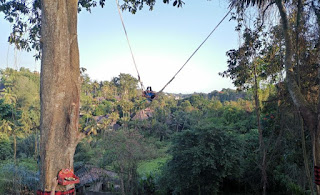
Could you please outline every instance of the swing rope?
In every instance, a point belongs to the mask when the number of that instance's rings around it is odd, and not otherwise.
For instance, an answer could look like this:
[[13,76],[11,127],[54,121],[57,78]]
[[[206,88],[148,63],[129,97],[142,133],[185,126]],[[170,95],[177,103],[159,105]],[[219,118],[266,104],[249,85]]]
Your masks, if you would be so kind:
[[202,46],[208,39],[218,27],[225,19],[229,14],[232,10],[232,8],[230,8],[230,9],[227,13],[215,27],[206,38],[198,47],[187,60],[177,72],[169,81],[158,93],[161,93],[174,79],[177,75],[185,66],[194,55]]
[[[169,82],[165,84],[165,86],[157,93],[161,93],[175,78],[185,66],[195,54],[209,38],[213,33],[225,19],[230,13],[232,10],[232,6],[229,11],[226,14],[214,28],[205,39],[196,49],[192,54],[186,61],[182,66],[169,81]],[[116,0],[116,2],[119,14],[121,21],[126,37],[130,50],[133,61],[138,75],[138,79],[141,86],[141,88],[144,92],[144,87],[142,82],[140,78],[140,76],[135,60],[131,46],[129,40],[125,26],[120,9],[119,3],[118,0]]]
[[133,51],[131,47],[131,46],[128,36],[125,26],[124,21],[123,23],[123,18],[121,13],[119,4],[118,0],[116,0],[116,4],[117,4],[118,11],[121,21],[124,31],[124,32],[126,36],[127,42],[129,46],[133,62],[138,76],[138,80],[141,86],[142,91],[144,91],[144,87],[142,82],[140,76],[136,63],[134,56]]

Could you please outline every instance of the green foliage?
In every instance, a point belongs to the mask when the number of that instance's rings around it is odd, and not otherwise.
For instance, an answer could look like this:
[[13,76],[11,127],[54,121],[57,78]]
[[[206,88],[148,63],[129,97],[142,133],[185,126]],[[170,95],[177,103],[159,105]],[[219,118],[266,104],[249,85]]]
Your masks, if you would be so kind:
[[20,107],[28,107],[32,105],[35,105],[40,102],[39,101],[40,96],[39,95],[39,83],[36,83],[27,77],[25,76],[18,76],[16,80],[13,89],[12,89],[14,94],[16,94],[17,98],[17,102]]
[[[81,130],[89,129],[96,134],[87,138],[78,146],[75,157],[75,166],[81,166],[87,163],[112,168],[118,171],[125,182],[126,194],[178,193],[183,194],[213,194],[219,191],[226,192],[235,185],[240,192],[259,194],[260,184],[260,162],[259,143],[252,103],[252,94],[248,91],[239,92],[229,89],[224,89],[207,94],[179,95],[184,98],[177,102],[174,97],[161,96],[150,104],[143,101],[137,88],[138,80],[127,74],[121,74],[110,81],[103,82],[91,81],[88,75],[82,73],[81,100],[81,117],[80,122]],[[261,88],[258,92],[261,98],[263,137],[267,147],[268,187],[269,191],[285,194],[304,194],[307,189],[299,134],[301,126],[297,121],[297,116],[288,97],[286,88],[283,84],[284,37],[281,26],[271,24],[267,33],[260,18],[254,21],[255,29],[241,28],[245,25],[243,10],[249,5],[257,5],[261,8],[267,1],[232,1],[237,7],[237,30],[242,33],[243,41],[240,48],[227,51],[229,69],[220,74],[232,79],[237,88],[248,90],[253,84],[256,75]],[[29,190],[35,189],[37,181],[36,164],[33,160],[21,161],[36,152],[36,140],[40,117],[39,92],[39,75],[23,68],[18,71],[11,69],[1,70],[0,91],[0,194],[24,194],[21,190],[25,187]],[[307,1],[302,5],[307,7],[301,17],[301,21],[296,20],[296,1],[285,1],[289,10],[289,30],[295,54],[291,60],[302,93],[308,102],[314,105],[318,105],[319,30],[319,1]],[[37,50],[36,58],[40,59],[41,0],[36,0],[29,4],[24,1],[0,0],[0,12],[5,14],[4,19],[12,23],[12,29],[8,41],[20,49]],[[120,5],[122,9],[133,13],[147,5],[152,11],[156,0],[129,0]],[[172,145],[170,152],[171,157],[160,172],[161,180],[152,173],[144,175],[138,180],[137,169],[140,163],[139,172],[158,172],[158,161],[164,162],[163,151],[166,147],[162,145]],[[79,12],[83,9],[90,11],[93,7],[105,5],[105,0],[78,0]],[[10,160],[13,152],[11,137],[19,135],[18,144],[18,166],[3,160]],[[131,121],[131,117],[137,112],[148,107],[153,113],[143,121]],[[122,123],[124,130],[107,132],[109,124]],[[311,135],[306,131],[308,157],[311,157]],[[106,122],[98,125],[95,116],[108,115]],[[173,6],[181,7],[184,3],[179,0],[172,0]],[[268,90],[269,83],[277,86]],[[141,191],[136,189],[139,181]],[[164,0],[168,4],[171,0]],[[278,103],[264,103],[268,101]]]
[[100,116],[108,114],[107,113],[103,105],[100,104],[98,107],[96,107],[95,111],[93,113],[94,116]]
[[[91,145],[95,143],[90,144],[88,141],[91,141],[86,139],[87,140],[84,140],[77,145],[76,151],[74,157],[74,165],[75,169],[79,169],[80,168],[86,164],[98,166],[99,164],[99,159],[101,156],[101,148],[99,147],[96,148]],[[91,142],[93,142],[92,140]]]
[[[122,176],[126,184],[126,190],[137,189],[139,177],[135,169],[143,173],[140,179],[139,192],[145,192],[156,187],[156,193],[164,193],[173,189],[178,191],[182,189],[176,189],[167,183],[177,183],[172,175],[168,175],[166,171],[156,172],[160,165],[151,160],[140,164],[141,159],[157,157],[161,158],[166,155],[160,154],[160,150],[164,150],[163,144],[168,145],[172,140],[173,133],[179,132],[184,133],[191,129],[199,134],[201,126],[211,126],[236,139],[237,147],[237,152],[238,167],[232,170],[224,170],[228,173],[217,173],[215,183],[205,184],[198,181],[199,176],[192,175],[193,180],[186,176],[189,180],[208,187],[200,187],[200,191],[212,190],[230,191],[230,186],[241,191],[252,193],[259,193],[261,173],[258,166],[260,157],[258,135],[256,127],[254,108],[250,92],[238,92],[234,90],[224,89],[220,92],[214,92],[209,95],[195,94],[181,100],[176,100],[169,96],[161,96],[150,104],[144,104],[138,94],[135,98],[131,98],[123,87],[131,85],[120,85],[119,77],[112,82],[101,82],[100,87],[96,86],[97,90],[94,90],[94,82],[88,81],[89,90],[82,108],[84,115],[80,120],[81,124],[101,129],[93,119],[93,115],[105,114],[102,110],[108,110],[109,121],[121,123],[124,129],[135,129],[153,144],[144,144],[156,146],[153,150],[158,151],[158,155],[150,153],[140,158],[139,150],[137,145],[129,145],[133,142],[123,132],[116,136],[104,131],[87,139],[81,149],[77,149],[75,161],[78,167],[88,163],[118,170],[122,167],[134,176],[135,180],[130,180],[126,174]],[[263,104],[262,116],[262,125],[265,129],[264,134],[266,141],[275,139],[280,130],[277,120],[267,122],[263,120],[267,113],[271,113],[276,117],[277,105]],[[145,108],[153,110],[148,119],[131,121],[130,114]],[[278,181],[276,177],[272,177],[272,173],[268,173],[270,184],[270,190],[287,191],[290,185],[276,185]],[[276,88],[262,87],[259,93],[264,101],[269,101],[268,97],[273,98]],[[273,162],[268,163],[271,171],[276,163],[284,163],[278,161],[280,153],[279,147],[270,148],[270,152],[276,155]],[[194,161],[198,163],[189,167],[195,166],[194,173],[205,163],[210,164],[210,160]],[[199,187],[193,185],[189,188],[184,188],[184,193],[198,193]],[[289,148],[285,150],[296,157],[289,162],[295,162],[300,155]],[[300,186],[298,177],[294,176],[293,183]],[[105,99],[95,100],[97,94],[101,94]],[[158,180],[160,175],[164,175],[166,182],[162,179]],[[183,154],[184,148],[180,148],[176,150]],[[293,176],[291,172],[283,174],[289,177]],[[200,141],[204,144],[208,144],[206,139]],[[295,137],[285,137],[291,141]],[[204,134],[202,137],[211,137]],[[181,163],[177,161],[176,167]],[[130,161],[135,163],[125,164]],[[163,166],[169,167],[169,163]],[[104,91],[102,94],[99,90]]]
[[164,165],[169,159],[169,157],[162,157],[154,159],[140,162],[137,169],[138,174],[142,176],[150,174],[159,174],[161,170],[160,167]]
[[163,180],[169,191],[171,190],[175,193],[190,194],[200,193],[211,194],[218,192],[219,188],[219,184],[227,175],[236,174],[239,169],[239,155],[242,151],[239,151],[239,142],[235,136],[213,126],[204,125],[193,130],[186,130],[174,137],[172,147],[170,151],[172,158],[164,169]]
[[136,92],[138,91],[136,91],[138,84],[138,80],[130,75],[121,73],[119,76],[120,77],[114,77],[112,80],[113,84],[117,87],[119,96],[123,99],[129,100],[137,95]]
[[22,68],[18,71],[8,68],[0,71],[1,77],[0,84],[4,85],[4,90],[1,94],[3,99],[0,98],[0,108],[1,112],[0,119],[2,118],[12,123],[11,127],[16,135],[24,135],[32,130],[36,130],[39,126],[40,112],[40,96],[39,92],[40,84],[40,79],[39,74],[35,72],[31,72],[28,69]]
[[108,133],[105,141],[103,157],[101,161],[101,164],[103,167],[110,166],[120,175],[120,179],[125,182],[125,189],[126,193],[135,193],[138,189],[138,176],[137,172],[138,162],[145,159],[150,158],[152,146],[148,145],[148,148],[142,136],[138,132],[131,130],[126,131],[122,130],[123,131],[112,132]]
[[[91,81],[88,75],[82,73],[80,130],[88,131],[90,135],[77,145],[74,160],[75,171],[86,165],[90,165],[114,170],[119,173],[119,178],[123,180],[126,193],[151,194],[181,193],[186,194],[211,194],[216,192],[243,193],[251,193],[256,194],[260,192],[261,171],[258,165],[261,158],[259,151],[259,140],[253,103],[250,91],[239,92],[229,89],[225,89],[207,94],[199,94],[185,95],[183,99],[176,100],[174,94],[161,95],[151,103],[144,101],[137,89],[137,80],[126,74],[121,74],[112,81],[105,81],[101,82]],[[5,87],[0,96],[0,163],[7,164],[7,160],[12,160],[13,154],[13,135],[17,136],[17,155],[18,169],[28,170],[34,172],[38,170],[37,165],[33,158],[37,158],[38,152],[40,107],[38,97],[32,97],[38,90],[39,75],[22,68],[18,71],[11,69],[1,70],[1,86]],[[259,93],[262,98],[261,122],[263,129],[263,135],[272,159],[268,159],[268,188],[270,192],[276,191],[286,193],[299,193],[304,191],[305,176],[302,170],[303,165],[301,147],[298,141],[299,124],[293,123],[296,119],[287,95],[282,87],[273,87],[269,85],[263,84]],[[132,117],[142,110],[147,114],[145,120],[133,120]],[[0,180],[1,186],[5,186],[12,190],[12,175],[9,180]],[[17,179],[20,187],[30,186],[26,189],[33,189],[31,183]],[[116,131],[112,130],[115,123],[123,125]],[[277,100],[279,92],[282,96],[280,108]],[[106,116],[100,122],[100,116]],[[22,171],[15,173],[23,175]],[[306,141],[310,145],[310,138]],[[307,152],[310,157],[312,152]]]
[[32,172],[37,173],[39,169],[38,170],[39,166],[37,160],[36,160],[33,158],[20,158],[18,162],[18,166],[23,167],[27,170],[31,171]]
[[240,133],[245,133],[256,127],[255,120],[255,116],[250,112],[245,111],[243,108],[241,108],[239,104],[235,102],[227,102],[222,110],[222,115],[223,125],[228,126],[228,128],[238,131]]
[[0,99],[0,117],[1,121],[3,119],[7,119],[11,118],[13,113],[12,114],[13,109],[14,109],[12,104],[8,104],[4,102],[4,99]]
[[[251,129],[251,130],[246,132],[246,133],[239,136],[240,142],[241,143],[240,147],[242,151],[242,154],[240,164],[240,170],[241,172],[240,177],[229,177],[225,180],[235,182],[236,180],[240,181],[238,185],[242,188],[246,189],[250,192],[258,192],[260,189],[261,176],[261,172],[258,166],[257,165],[259,161],[259,149],[259,134],[257,129]],[[231,189],[227,189],[225,190],[229,190]]]
[[32,51],[30,50],[34,49],[39,52],[35,55],[36,59],[40,59],[40,36],[41,14],[41,7],[40,0],[36,0],[31,3],[26,3],[25,1],[5,0],[0,0],[0,12],[3,12],[5,15],[5,19],[12,24],[12,31],[8,39],[8,42],[15,45],[18,49],[23,49],[27,51]]
[[148,174],[144,175],[144,176],[140,178],[139,183],[139,194],[154,194],[156,190],[155,177],[153,174]]
[[27,162],[25,161],[16,166],[11,162],[7,162],[0,165],[0,193],[3,194],[9,194],[22,193],[26,191],[24,190],[30,191],[34,191],[37,189],[37,185],[39,181],[39,174],[35,171],[34,165],[30,165],[31,161]]
[[122,130],[117,132],[110,132],[106,138],[105,144],[104,160],[102,161],[103,165],[112,164],[116,168],[124,167],[130,168],[131,163],[133,163],[132,167],[133,166],[137,166],[137,161],[147,158],[146,157],[147,148],[145,147],[143,137],[137,132],[131,130],[127,131]]
[[184,100],[180,105],[183,111],[186,112],[190,112],[194,109],[189,100]]
[[17,157],[22,158],[29,158],[34,157],[36,156],[35,151],[35,145],[40,141],[35,139],[40,139],[36,137],[38,136],[34,134],[32,134],[24,138],[21,138],[17,140]]
[[260,50],[262,50],[263,43],[262,39],[267,35],[259,30],[252,30],[248,28],[245,28],[243,35],[244,42],[239,49],[235,50],[235,49],[230,50],[227,52],[228,60],[228,70],[218,74],[224,77],[230,77],[234,84],[238,89],[245,90],[250,88],[254,86],[256,75],[261,74],[261,67],[263,63],[257,56]]
[[0,137],[0,160],[6,160],[12,158],[13,154],[13,149],[11,145],[12,144],[8,137],[5,136],[5,135],[2,137]]
[[220,91],[215,90],[208,94],[208,99],[212,100],[213,99],[218,100],[223,103],[223,102],[228,101],[236,101],[239,99],[251,100],[252,99],[251,95],[247,92],[230,89],[223,89]]

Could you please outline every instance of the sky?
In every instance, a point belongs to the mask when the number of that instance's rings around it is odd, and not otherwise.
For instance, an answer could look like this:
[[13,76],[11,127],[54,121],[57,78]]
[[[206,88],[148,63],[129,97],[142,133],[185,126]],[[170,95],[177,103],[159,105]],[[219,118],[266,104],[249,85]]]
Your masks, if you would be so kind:
[[[124,11],[122,14],[141,79],[145,87],[152,86],[153,90],[158,91],[169,81],[225,15],[228,11],[227,1],[219,0],[186,1],[182,8],[173,7],[171,3],[165,4],[158,0],[152,12],[146,7],[134,14]],[[83,10],[78,16],[78,36],[80,56],[80,67],[84,67],[92,80],[103,81],[108,81],[122,73],[130,74],[137,78],[137,73],[132,60],[130,51],[120,20],[115,1],[107,0],[104,8],[99,7],[93,8],[91,13]],[[220,90],[224,88],[234,88],[231,79],[223,78],[217,74],[227,69],[227,59],[226,52],[231,49],[237,48],[239,44],[239,36],[235,29],[236,23],[230,20],[230,14],[191,59],[164,91],[171,93],[191,93],[198,92],[209,93],[214,90]],[[7,41],[11,28],[9,23],[3,19],[4,15],[0,14],[0,69],[8,67],[15,68],[26,67],[33,71],[40,71],[40,61],[35,61],[33,57],[35,51],[29,52],[19,51],[10,46]]]

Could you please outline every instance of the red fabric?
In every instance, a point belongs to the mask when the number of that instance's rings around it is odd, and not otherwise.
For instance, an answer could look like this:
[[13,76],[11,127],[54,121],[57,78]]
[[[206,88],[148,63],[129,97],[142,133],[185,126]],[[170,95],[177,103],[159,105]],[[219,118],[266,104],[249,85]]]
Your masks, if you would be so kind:
[[320,167],[318,166],[314,166],[314,170],[315,180],[315,184],[320,185]]
[[[75,189],[74,188],[67,191],[57,191],[56,190],[55,195],[75,195]],[[44,191],[46,192],[39,190],[37,191],[37,195],[49,195],[52,193],[49,191]]]
[[[58,176],[58,181],[60,185],[64,185],[75,184],[80,182],[79,177],[78,177],[74,174],[72,169],[61,169],[63,170],[59,171]],[[75,180],[66,180],[66,178],[70,178],[69,177],[73,178]]]

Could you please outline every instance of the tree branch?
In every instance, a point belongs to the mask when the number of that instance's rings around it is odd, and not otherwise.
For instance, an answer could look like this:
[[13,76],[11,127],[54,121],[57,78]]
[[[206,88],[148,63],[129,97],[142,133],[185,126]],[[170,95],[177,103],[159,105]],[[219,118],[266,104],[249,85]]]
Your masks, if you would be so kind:
[[307,102],[305,98],[302,94],[300,89],[295,79],[292,61],[292,48],[291,41],[289,33],[288,21],[286,11],[283,5],[281,0],[276,0],[276,4],[279,10],[282,23],[284,37],[285,39],[286,52],[285,57],[285,61],[286,79],[288,87],[288,89],[294,104],[298,109],[301,113],[304,120],[308,126],[310,130],[313,130],[316,119],[316,113],[312,110],[312,106]]
[[268,8],[276,2],[274,1],[271,2],[271,3],[267,5],[265,9],[263,10],[262,15],[262,22],[260,26],[257,28],[260,30],[264,24],[264,19],[265,13]]

